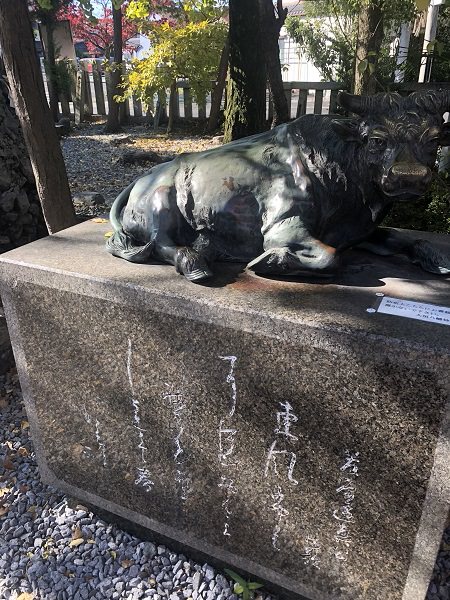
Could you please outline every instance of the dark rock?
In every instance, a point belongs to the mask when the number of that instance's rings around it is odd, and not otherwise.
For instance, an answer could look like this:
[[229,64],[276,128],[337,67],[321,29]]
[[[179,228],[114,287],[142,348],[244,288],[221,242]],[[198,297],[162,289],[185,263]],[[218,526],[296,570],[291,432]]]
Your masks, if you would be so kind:
[[14,207],[14,203],[18,193],[14,190],[10,190],[0,195],[0,209],[4,212],[8,212],[12,211]]
[[19,216],[19,213],[11,211],[11,212],[6,213],[3,218],[6,222],[11,223],[16,222]]
[[12,181],[11,174],[5,169],[0,169],[0,191],[4,191],[8,189],[10,186]]
[[163,157],[155,152],[151,151],[135,150],[125,152],[122,156],[122,160],[124,164],[140,164],[149,162],[158,164],[169,161],[173,159],[173,157]]
[[17,223],[23,225],[31,225],[33,222],[33,216],[31,213],[27,213],[19,216]]
[[133,143],[134,139],[130,136],[126,136],[122,137],[111,139],[110,143],[112,146],[116,146],[116,147],[120,145],[125,144]]
[[41,214],[41,208],[39,203],[37,202],[31,202],[30,204],[29,211],[33,216],[37,216]]
[[40,205],[37,200],[37,194],[31,165],[17,117],[9,102],[8,90],[0,76],[0,237],[8,239],[8,244],[0,244],[0,252],[25,244],[41,235],[45,235],[46,231],[42,216]]
[[106,201],[103,195],[97,192],[86,192],[77,192],[73,194],[73,203],[80,203],[85,204],[90,206],[97,205],[105,205]]
[[55,127],[57,131],[59,137],[65,136],[70,134],[71,128],[71,126],[70,119],[66,117],[62,117],[55,125]]
[[18,195],[15,201],[15,204],[21,214],[23,214],[27,213],[30,207],[30,202],[26,193],[24,190],[21,190]]

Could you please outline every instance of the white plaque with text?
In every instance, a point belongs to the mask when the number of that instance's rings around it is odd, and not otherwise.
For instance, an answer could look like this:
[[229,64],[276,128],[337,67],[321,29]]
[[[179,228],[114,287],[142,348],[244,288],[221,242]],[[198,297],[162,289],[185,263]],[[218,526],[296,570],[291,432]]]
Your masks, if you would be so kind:
[[376,312],[404,317],[431,322],[444,325],[450,325],[450,307],[439,306],[431,304],[410,301],[384,296]]

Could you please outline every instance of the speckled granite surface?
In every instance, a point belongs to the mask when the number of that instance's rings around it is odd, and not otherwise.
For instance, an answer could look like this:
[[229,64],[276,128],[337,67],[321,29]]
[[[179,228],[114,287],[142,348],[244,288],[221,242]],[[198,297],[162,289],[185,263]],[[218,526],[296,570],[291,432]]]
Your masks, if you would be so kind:
[[383,260],[367,254],[351,255],[340,279],[318,283],[262,279],[229,265],[210,286],[193,286],[165,265],[133,265],[107,255],[103,249],[105,225],[89,222],[0,257],[1,291],[43,477],[69,493],[208,554],[310,600],[419,600],[425,597],[449,502],[448,326],[366,311],[380,302],[376,294],[449,306],[448,281],[424,273],[398,258]]

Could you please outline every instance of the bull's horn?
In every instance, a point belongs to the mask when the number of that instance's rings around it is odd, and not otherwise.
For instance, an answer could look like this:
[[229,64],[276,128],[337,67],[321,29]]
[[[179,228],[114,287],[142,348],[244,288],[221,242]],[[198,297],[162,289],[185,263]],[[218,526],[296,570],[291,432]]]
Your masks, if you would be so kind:
[[339,92],[338,97],[339,104],[344,108],[353,113],[357,114],[361,114],[366,110],[367,106],[367,97],[350,94],[346,92]]

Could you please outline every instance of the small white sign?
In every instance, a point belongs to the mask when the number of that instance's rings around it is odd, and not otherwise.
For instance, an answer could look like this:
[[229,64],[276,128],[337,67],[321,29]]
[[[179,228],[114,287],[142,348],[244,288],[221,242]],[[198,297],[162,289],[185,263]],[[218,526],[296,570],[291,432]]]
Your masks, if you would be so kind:
[[439,306],[431,304],[405,300],[384,296],[376,312],[387,314],[425,321],[431,322],[443,325],[450,325],[450,307]]

